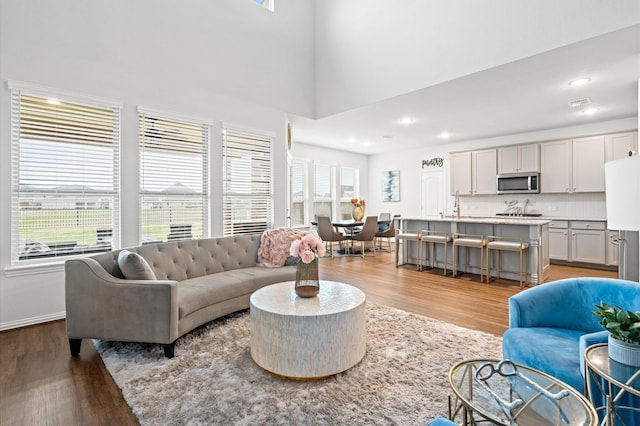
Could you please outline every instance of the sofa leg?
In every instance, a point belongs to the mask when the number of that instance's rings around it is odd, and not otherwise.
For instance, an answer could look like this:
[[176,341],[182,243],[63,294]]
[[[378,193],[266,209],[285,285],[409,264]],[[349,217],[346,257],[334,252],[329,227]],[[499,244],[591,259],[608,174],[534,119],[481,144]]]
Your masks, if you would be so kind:
[[76,339],[68,338],[71,356],[75,357],[79,356],[80,351],[81,347],[82,339]]
[[175,341],[169,344],[163,344],[164,351],[165,355],[165,357],[169,358],[173,358],[175,353]]

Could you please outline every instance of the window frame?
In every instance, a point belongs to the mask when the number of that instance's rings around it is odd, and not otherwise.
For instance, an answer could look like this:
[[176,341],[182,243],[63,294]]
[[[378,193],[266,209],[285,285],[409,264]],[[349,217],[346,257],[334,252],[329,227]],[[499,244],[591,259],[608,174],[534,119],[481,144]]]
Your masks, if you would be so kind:
[[[273,202],[274,188],[274,148],[275,134],[266,131],[250,129],[245,127],[223,122],[221,126],[222,146],[221,152],[222,166],[222,228],[224,236],[258,233],[274,227],[274,206]],[[233,179],[230,175],[232,156],[233,151],[237,151],[236,155],[240,155],[245,152],[255,153],[257,159],[249,158],[251,165],[251,176],[249,193],[231,189],[232,185],[240,188],[248,182],[240,175]],[[249,209],[250,214],[248,220],[244,221],[233,220],[233,216],[238,212],[237,205],[248,202],[262,208]],[[241,141],[245,141],[244,145],[254,144],[256,148],[264,148],[260,150],[248,150],[239,146]],[[267,183],[252,180],[256,171],[261,175],[261,179],[267,179]],[[246,161],[246,157],[234,157],[238,159],[242,159]],[[268,167],[263,163],[268,159]],[[241,165],[238,170],[244,170]]]
[[[10,108],[11,160],[11,229],[11,248],[10,263],[12,267],[30,266],[63,261],[69,258],[84,256],[88,253],[105,252],[119,247],[120,223],[120,161],[122,110],[123,106],[121,102],[100,98],[10,80],[7,85],[10,92],[11,104]],[[109,167],[111,176],[111,189],[89,191],[85,188],[73,191],[69,189],[61,191],[55,190],[21,191],[21,149],[25,145],[21,141],[22,115],[21,105],[23,95],[27,97],[42,98],[62,103],[68,103],[72,109],[77,106],[81,107],[108,110],[113,114],[112,137],[110,137],[111,163]],[[52,255],[43,254],[25,258],[20,252],[20,222],[21,212],[20,199],[27,193],[37,194],[42,192],[42,200],[46,199],[44,194],[47,193],[64,197],[79,196],[85,206],[95,197],[103,196],[111,199],[111,238],[109,244],[99,245],[96,232],[96,244],[88,246],[82,243],[82,249],[54,248]],[[47,143],[57,142],[70,144],[70,136],[57,141],[48,141],[44,139],[35,139],[30,142],[40,141]],[[93,145],[86,142],[72,142],[85,147]],[[77,133],[88,138],[91,130],[85,129],[85,133]],[[41,130],[46,131],[46,124],[41,124]],[[60,241],[48,245],[60,246]],[[76,130],[81,127],[75,123],[73,129]],[[56,117],[56,124],[60,125],[60,118]]]
[[[138,168],[139,183],[138,194],[140,200],[139,209],[139,243],[144,244],[160,242],[152,239],[145,241],[145,225],[144,221],[145,197],[152,198],[160,195],[144,188],[144,158],[147,139],[143,140],[143,132],[147,127],[143,128],[143,116],[156,120],[176,123],[185,126],[200,126],[204,134],[203,138],[201,179],[202,191],[200,192],[189,190],[180,191],[179,188],[164,195],[166,203],[171,203],[183,200],[183,204],[187,198],[202,198],[201,235],[195,235],[201,238],[210,237],[210,204],[211,200],[210,171],[211,136],[213,121],[207,118],[185,115],[160,110],[147,106],[139,105],[137,109],[138,129],[138,151],[139,155]],[[173,224],[169,222],[166,240],[170,241],[187,239],[193,236],[192,224]],[[188,230],[184,225],[189,226]],[[165,241],[164,237],[161,241]]]
[[[308,222],[308,183],[309,179],[308,172],[308,165],[305,161],[294,159],[292,158],[290,168],[290,207],[289,205],[290,213],[290,226],[297,227],[305,226]],[[302,194],[299,198],[294,195],[294,164],[298,164],[302,169],[301,173],[302,183],[301,181],[302,190]],[[303,216],[302,223],[298,224],[293,222],[294,203],[301,203]]]

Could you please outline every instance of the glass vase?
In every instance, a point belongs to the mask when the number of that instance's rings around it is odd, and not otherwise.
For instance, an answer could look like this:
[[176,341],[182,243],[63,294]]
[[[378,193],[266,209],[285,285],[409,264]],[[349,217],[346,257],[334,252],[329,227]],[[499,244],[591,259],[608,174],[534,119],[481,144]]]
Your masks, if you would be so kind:
[[319,292],[320,287],[318,262],[319,262],[317,257],[309,263],[305,263],[298,259],[296,274],[295,285],[295,291],[298,296],[307,298],[316,296]]

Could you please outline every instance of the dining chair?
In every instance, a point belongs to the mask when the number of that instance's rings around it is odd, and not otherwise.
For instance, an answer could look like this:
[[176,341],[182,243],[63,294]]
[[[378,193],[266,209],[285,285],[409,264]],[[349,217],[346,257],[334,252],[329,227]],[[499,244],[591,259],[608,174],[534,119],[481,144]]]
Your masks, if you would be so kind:
[[377,216],[368,216],[365,221],[362,231],[357,234],[351,235],[348,237],[353,244],[353,241],[360,241],[361,245],[361,249],[362,257],[365,258],[365,242],[371,242],[373,249],[375,255],[375,242],[376,234],[378,230],[378,220]]
[[318,235],[325,244],[325,248],[327,248],[327,243],[330,255],[333,259],[333,242],[338,242],[341,246],[341,242],[348,240],[347,236],[337,233],[332,226],[330,218],[325,216],[318,216],[317,221]]
[[[387,251],[391,253],[391,239],[395,237],[395,220],[402,216],[399,214],[395,214],[388,224],[388,227],[384,230],[380,230],[379,226],[378,231],[375,236],[378,240],[378,244],[380,249],[382,250],[382,240],[383,238],[387,240],[387,247],[388,247]],[[381,216],[382,218],[382,213]]]

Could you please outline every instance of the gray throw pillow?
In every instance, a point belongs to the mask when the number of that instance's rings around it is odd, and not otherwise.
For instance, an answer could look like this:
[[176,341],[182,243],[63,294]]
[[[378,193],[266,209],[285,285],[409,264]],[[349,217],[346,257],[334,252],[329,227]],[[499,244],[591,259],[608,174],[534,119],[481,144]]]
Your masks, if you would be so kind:
[[121,250],[118,256],[118,265],[125,278],[131,280],[156,280],[156,277],[153,271],[145,259],[138,254],[127,250]]

